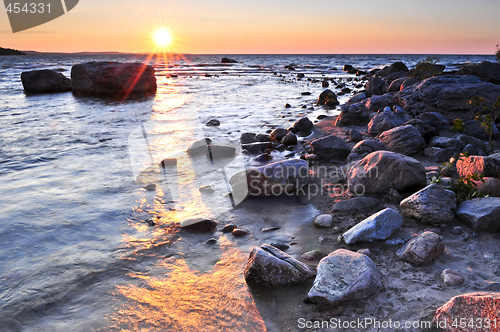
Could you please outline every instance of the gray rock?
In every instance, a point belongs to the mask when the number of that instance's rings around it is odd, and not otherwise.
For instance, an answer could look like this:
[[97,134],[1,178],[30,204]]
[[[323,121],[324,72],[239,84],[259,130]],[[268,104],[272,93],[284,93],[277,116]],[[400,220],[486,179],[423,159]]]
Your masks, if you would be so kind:
[[322,259],[318,266],[316,278],[312,287],[308,294],[308,298],[314,303],[334,305],[347,301],[363,299],[371,295],[376,291],[381,289],[383,286],[380,272],[370,258],[365,255],[342,249],[338,249]]
[[212,220],[208,218],[198,217],[200,218],[193,218],[185,220],[180,223],[181,229],[191,232],[195,233],[199,233],[212,232],[215,230],[217,224]]
[[487,152],[487,148],[486,144],[482,141],[474,137],[469,136],[464,134],[459,134],[448,140],[445,147],[454,147],[463,150],[466,146],[470,144],[485,152]]
[[251,252],[244,271],[245,280],[249,283],[260,284],[268,287],[286,285],[302,282],[314,277],[316,274],[310,267],[278,249],[270,245],[265,244],[258,248],[254,248]]
[[257,138],[255,133],[247,133],[249,132],[241,134],[240,138],[240,142],[242,145],[259,142],[259,140]]
[[324,214],[316,217],[314,221],[314,226],[318,228],[328,228],[332,226],[333,220],[332,216],[329,214]]
[[442,272],[441,277],[443,278],[443,282],[447,285],[451,286],[455,286],[463,283],[464,282],[464,278],[462,277],[458,271],[451,269],[446,269]]
[[500,198],[496,197],[486,197],[484,198],[479,198],[465,201],[459,204],[456,214],[459,220],[470,227],[475,231],[489,231],[496,232],[500,231]]
[[308,173],[308,166],[307,161],[299,159],[289,159],[245,171],[239,172],[232,176],[229,182],[233,190],[233,194],[243,199],[246,195],[255,196],[275,196],[293,193],[298,189],[305,185],[309,182]]
[[385,113],[379,113],[374,116],[371,120],[368,125],[368,134],[379,134],[383,132],[402,125],[411,119],[411,117],[407,115],[400,115],[392,113],[388,114],[384,112]]
[[297,121],[293,124],[293,128],[297,131],[301,132],[310,131],[313,127],[314,126],[310,119],[307,117],[303,117]]
[[322,257],[324,255],[319,251],[317,250],[313,250],[302,254],[301,257],[302,258],[306,260],[313,261],[318,259]]
[[224,58],[221,59],[221,63],[227,64],[232,63],[237,63],[237,61],[236,60],[224,57]]
[[427,147],[423,152],[424,156],[429,157],[433,155],[438,152],[442,151],[442,149],[438,147]]
[[290,132],[286,129],[280,128],[275,128],[270,134],[270,138],[272,141],[281,142],[281,140]]
[[469,144],[465,146],[462,152],[470,154],[468,155],[470,156],[486,156],[486,153],[482,150],[471,144]]
[[375,95],[366,100],[365,105],[366,108],[373,112],[375,112],[388,106],[393,107],[395,102],[393,94],[385,94],[383,95]]
[[425,224],[448,224],[454,219],[457,206],[457,202],[455,194],[453,191],[447,190],[437,184],[432,184],[419,191],[402,201],[400,205],[402,214],[404,217],[416,219]]
[[403,106],[408,113],[415,115],[425,112],[438,112],[442,114],[450,121],[459,118],[466,120],[473,119],[483,106],[469,107],[468,102],[473,96],[484,97],[487,104],[493,104],[500,93],[500,86],[491,83],[487,83],[474,76],[464,76],[444,75],[429,78],[411,87],[401,91],[396,94],[396,101]]
[[297,144],[297,137],[294,133],[288,132],[288,134],[282,138],[281,143],[282,144],[286,146],[295,145]]
[[348,244],[352,244],[360,242],[371,242],[377,240],[385,240],[398,231],[401,226],[403,221],[402,218],[398,213],[391,209],[387,208],[365,219],[353,227],[343,234],[344,241]]
[[436,128],[443,128],[449,126],[449,123],[447,119],[441,114],[437,112],[423,112],[425,113],[420,113],[416,118]]
[[359,92],[355,94],[347,101],[351,103],[356,103],[361,101],[367,98],[366,94],[362,92]]
[[401,77],[391,82],[391,83],[388,89],[387,88],[387,92],[397,92],[401,90],[401,88],[402,84],[408,79],[405,77]]
[[388,146],[391,151],[398,153],[404,154],[409,156],[415,154],[420,151],[424,149],[426,146],[425,140],[422,137],[416,128],[411,125],[407,125],[394,128],[383,132],[379,137],[380,142]]
[[383,80],[379,78],[375,77],[373,77],[366,85],[365,89],[373,95],[379,95],[384,94],[387,90],[389,85]]
[[500,179],[496,178],[489,177],[485,177],[484,176],[483,181],[475,181],[475,182],[477,186],[477,190],[480,194],[491,197],[500,197]]
[[440,163],[449,162],[451,158],[456,157],[462,152],[456,148],[452,147],[450,148],[446,148],[439,151],[438,151],[431,156],[430,161],[436,163]]
[[42,93],[63,92],[72,90],[71,84],[71,80],[67,78],[61,73],[51,70],[44,69],[46,70],[37,70],[26,72],[22,72],[21,79],[25,92],[34,94],[38,93]]
[[[463,124],[463,133],[470,136],[477,138],[483,141],[489,140],[489,136],[486,131],[485,128],[480,125],[477,121],[473,120],[468,120],[470,121],[465,121]],[[495,128],[497,127],[493,126],[491,127],[497,129]]]
[[420,82],[420,79],[416,77],[409,77],[411,78],[407,78],[401,85],[400,89],[401,91],[410,87]]
[[[498,312],[500,312],[500,293],[488,292],[478,292],[459,295],[453,298],[437,310],[433,319],[433,327],[438,323],[447,327],[443,331],[452,332],[491,332],[498,331]],[[472,322],[476,322],[473,327],[467,324],[460,326],[460,322]],[[492,322],[497,322],[496,328],[493,329]],[[482,323],[483,328],[479,328],[479,322]],[[480,322],[476,319],[480,318]],[[486,322],[489,322],[488,327]],[[453,322],[459,322],[456,324]]]
[[[153,66],[139,63],[124,63],[102,62],[89,62],[72,66],[71,75],[72,88],[74,92],[83,94],[100,95],[125,96],[130,93],[135,94],[148,94],[156,92],[157,86],[155,74]],[[133,86],[130,82],[134,82]]]
[[427,124],[421,120],[417,119],[413,119],[405,123],[405,125],[411,125],[415,127],[419,133],[424,139],[428,143],[432,137],[435,137],[439,135],[439,131],[438,129]]
[[361,189],[366,193],[383,194],[388,193],[391,188],[401,193],[418,188],[422,188],[427,184],[425,169],[423,165],[418,161],[410,157],[393,152],[383,151],[377,151],[368,155],[353,165],[348,174],[348,186],[350,191],[357,194]]
[[487,157],[481,156],[471,156],[469,157],[462,157],[456,162],[457,170],[460,176],[466,176],[474,174],[478,174],[482,175],[486,177],[493,177],[498,178],[500,175],[500,161],[494,158]]
[[321,159],[328,160],[343,160],[348,156],[351,151],[351,149],[344,140],[334,135],[329,136],[325,137],[315,140],[311,143],[311,147],[312,153],[318,155]]
[[427,265],[435,258],[443,253],[445,248],[440,236],[436,233],[427,231],[421,234],[417,237],[411,240],[397,252],[397,256],[413,264],[420,266]]
[[488,61],[484,61],[479,64],[472,64],[466,65],[457,71],[456,75],[473,75],[478,77],[484,80],[484,81],[496,84],[500,84],[500,63],[493,63]]
[[348,157],[348,162],[350,162],[358,160],[363,158],[369,154],[376,151],[383,150],[388,150],[386,146],[379,142],[374,140],[363,140],[356,144],[352,149]]
[[352,212],[369,211],[373,209],[382,202],[380,200],[368,197],[355,197],[350,199],[338,202],[333,205],[332,209],[332,213],[339,212],[343,213],[348,212]]
[[349,130],[346,134],[348,135],[350,143],[351,142],[360,142],[363,138],[363,134],[356,130],[352,129],[353,130]]
[[368,116],[362,113],[355,113],[345,112],[347,113],[342,113],[338,115],[335,121],[335,126],[340,126],[338,127],[347,126],[360,126],[365,125],[367,124],[369,120]]
[[443,149],[449,147],[449,141],[453,140],[452,139],[452,138],[436,136],[436,137],[431,138],[428,145],[432,147],[436,147],[443,148]]
[[206,124],[206,126],[213,127],[220,126],[220,121],[216,119],[213,119],[209,120]]
[[236,237],[241,237],[246,236],[251,233],[250,232],[250,231],[244,228],[236,228],[232,230],[232,235]]
[[317,101],[317,105],[322,105],[332,107],[339,105],[336,94],[332,91],[329,89],[325,89],[320,95]]

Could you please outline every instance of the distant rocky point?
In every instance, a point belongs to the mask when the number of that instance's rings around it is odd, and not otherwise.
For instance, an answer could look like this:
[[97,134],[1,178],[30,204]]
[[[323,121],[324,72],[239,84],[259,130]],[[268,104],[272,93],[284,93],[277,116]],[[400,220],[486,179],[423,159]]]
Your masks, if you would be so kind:
[[4,55],[8,56],[9,55],[26,55],[26,53],[17,50],[6,48],[1,48],[0,46],[0,56]]

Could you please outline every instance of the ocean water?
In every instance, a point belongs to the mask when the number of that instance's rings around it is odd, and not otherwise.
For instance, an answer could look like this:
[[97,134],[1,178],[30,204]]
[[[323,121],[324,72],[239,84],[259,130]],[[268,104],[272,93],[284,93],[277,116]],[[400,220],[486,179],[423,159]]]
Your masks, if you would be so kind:
[[[368,71],[401,60],[411,68],[426,55],[230,55],[238,64],[220,65],[221,55],[158,56],[150,60],[156,71],[158,90],[155,96],[123,100],[76,96],[71,93],[25,95],[19,78],[23,71],[52,68],[68,76],[73,64],[90,61],[143,62],[147,56],[125,55],[101,56],[39,56],[0,57],[0,331],[261,331],[270,328],[269,313],[263,313],[241,275],[251,246],[262,244],[263,238],[256,236],[238,240],[221,234],[195,235],[179,231],[179,221],[196,216],[211,216],[223,225],[230,222],[242,223],[252,230],[252,222],[259,220],[259,225],[277,221],[267,220],[269,207],[264,203],[244,203],[234,209],[228,200],[226,179],[239,170],[256,164],[251,157],[240,154],[223,168],[215,170],[205,160],[188,158],[185,152],[193,141],[204,137],[237,146],[242,132],[265,133],[276,127],[287,127],[302,115],[314,120],[321,114],[334,115],[336,111],[317,107],[313,104],[322,90],[321,79],[329,78],[355,88],[357,78],[341,71],[345,63]],[[318,211],[311,205],[276,201],[271,209],[282,218],[280,225],[290,233]],[[468,62],[493,61],[495,56],[441,55],[439,61],[451,71]],[[156,170],[157,163],[166,158],[178,158],[176,175],[165,180]],[[213,185],[216,193],[208,197],[197,189],[203,185]],[[209,119],[220,119],[221,127],[204,126]],[[216,247],[204,244],[211,236],[218,239]],[[152,181],[158,184],[154,191],[143,187]],[[296,80],[296,73],[305,73],[306,79]],[[284,154],[275,153],[274,160],[284,159]],[[294,63],[295,72],[284,68]],[[350,96],[343,96],[339,99],[343,102]],[[284,109],[286,102],[293,107]]]

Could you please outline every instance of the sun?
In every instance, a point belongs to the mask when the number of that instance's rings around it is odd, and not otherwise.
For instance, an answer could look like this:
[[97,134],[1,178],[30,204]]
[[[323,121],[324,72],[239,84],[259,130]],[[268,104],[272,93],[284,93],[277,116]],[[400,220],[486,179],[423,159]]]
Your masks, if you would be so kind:
[[159,47],[163,48],[167,47],[172,43],[173,39],[171,33],[166,29],[159,29],[154,32],[153,37],[154,42],[155,42],[157,47]]

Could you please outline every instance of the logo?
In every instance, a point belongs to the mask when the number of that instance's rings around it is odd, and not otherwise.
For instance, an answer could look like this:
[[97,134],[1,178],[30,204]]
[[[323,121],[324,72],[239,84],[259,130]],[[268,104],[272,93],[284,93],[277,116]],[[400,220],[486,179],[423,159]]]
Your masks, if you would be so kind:
[[46,23],[59,17],[70,11],[78,4],[79,0],[33,0],[29,1],[9,0],[4,0],[4,2],[11,26],[13,33],[23,31],[40,25]]

